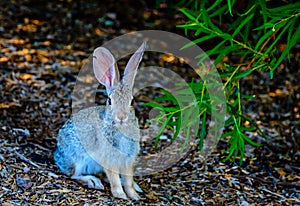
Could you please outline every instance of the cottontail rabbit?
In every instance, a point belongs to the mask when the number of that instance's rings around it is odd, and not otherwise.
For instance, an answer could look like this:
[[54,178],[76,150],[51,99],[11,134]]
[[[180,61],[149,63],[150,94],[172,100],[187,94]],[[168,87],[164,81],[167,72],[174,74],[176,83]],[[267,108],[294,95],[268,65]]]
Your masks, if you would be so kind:
[[[62,172],[81,182],[91,188],[104,189],[100,179],[95,176],[103,172],[106,174],[110,183],[112,195],[118,198],[125,198],[139,199],[137,192],[139,188],[133,180],[133,165],[138,154],[140,147],[139,143],[140,139],[139,127],[138,122],[133,110],[130,105],[133,97],[132,92],[134,81],[138,66],[142,58],[146,45],[145,41],[130,59],[125,69],[124,76],[121,81],[115,59],[110,52],[106,48],[100,47],[94,50],[93,57],[93,66],[95,75],[98,81],[105,86],[109,97],[111,101],[111,105],[91,107],[80,111],[72,116],[59,131],[57,139],[57,148],[53,155],[56,163]],[[123,184],[125,191],[122,188]]]

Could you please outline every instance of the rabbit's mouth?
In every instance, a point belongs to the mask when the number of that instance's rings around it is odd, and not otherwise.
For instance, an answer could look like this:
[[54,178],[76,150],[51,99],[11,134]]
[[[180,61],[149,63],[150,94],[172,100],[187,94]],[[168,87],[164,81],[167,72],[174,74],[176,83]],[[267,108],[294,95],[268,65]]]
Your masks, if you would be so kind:
[[127,126],[129,124],[128,119],[128,118],[125,120],[115,120],[117,119],[112,120],[112,124],[115,126]]
[[116,115],[115,120],[117,123],[122,125],[123,124],[127,124],[128,120],[128,116],[127,115],[125,116],[119,116],[121,117],[117,116]]

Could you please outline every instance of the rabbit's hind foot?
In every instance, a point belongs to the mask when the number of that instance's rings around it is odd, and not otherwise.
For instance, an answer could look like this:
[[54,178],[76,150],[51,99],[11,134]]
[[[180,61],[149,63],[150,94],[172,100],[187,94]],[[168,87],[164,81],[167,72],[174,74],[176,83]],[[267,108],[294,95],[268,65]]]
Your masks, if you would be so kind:
[[81,183],[88,186],[89,188],[100,189],[104,189],[104,186],[102,184],[100,179],[92,175],[80,175],[78,176],[72,176],[71,178],[76,180]]
[[134,181],[133,184],[134,189],[138,192],[141,193],[143,193],[143,191],[138,184]]

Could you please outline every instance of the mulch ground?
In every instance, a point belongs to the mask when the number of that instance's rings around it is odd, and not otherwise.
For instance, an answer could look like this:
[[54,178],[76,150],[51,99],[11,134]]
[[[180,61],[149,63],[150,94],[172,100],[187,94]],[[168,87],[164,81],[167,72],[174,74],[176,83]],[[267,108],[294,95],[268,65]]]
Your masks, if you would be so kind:
[[[246,155],[242,166],[238,167],[238,162],[222,162],[226,154],[226,141],[221,140],[216,149],[205,162],[200,157],[196,148],[190,151],[188,155],[170,168],[155,174],[135,178],[143,191],[140,202],[115,199],[110,194],[109,185],[105,183],[105,191],[89,189],[72,180],[60,172],[54,163],[52,152],[54,151],[56,142],[55,138],[60,127],[71,114],[71,93],[76,81],[76,75],[86,59],[97,46],[110,39],[133,30],[148,29],[161,29],[171,31],[177,30],[171,25],[183,20],[181,16],[168,14],[166,10],[154,9],[153,5],[147,5],[140,1],[119,1],[131,5],[126,12],[112,1],[101,3],[79,1],[54,1],[50,2],[26,0],[21,3],[17,1],[1,1],[0,6],[0,146],[0,205],[14,205],[201,205],[300,205],[300,90],[299,86],[300,78],[299,51],[293,50],[291,57],[292,62],[287,64],[286,68],[278,70],[271,80],[267,74],[255,74],[243,81],[243,89],[249,94],[256,94],[256,98],[245,104],[246,114],[258,123],[267,136],[267,141],[257,134],[249,134],[254,140],[264,145],[260,147],[246,146]],[[144,151],[153,151],[151,142],[142,144]],[[137,105],[139,119],[144,119],[145,110]],[[159,53],[156,60],[162,59]],[[133,8],[143,8],[138,11]],[[143,102],[141,97],[137,102]]]

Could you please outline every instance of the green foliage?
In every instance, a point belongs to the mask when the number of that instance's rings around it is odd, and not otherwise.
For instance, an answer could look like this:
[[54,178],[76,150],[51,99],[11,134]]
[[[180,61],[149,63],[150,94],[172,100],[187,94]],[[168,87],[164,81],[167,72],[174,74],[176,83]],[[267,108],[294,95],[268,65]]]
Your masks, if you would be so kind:
[[[205,53],[210,56],[216,55],[215,66],[222,60],[224,56],[238,54],[243,59],[250,60],[246,64],[248,68],[252,67],[264,71],[269,71],[272,78],[274,70],[275,70],[289,53],[290,49],[299,41],[300,37],[299,16],[300,18],[300,2],[292,3],[272,8],[268,8],[264,0],[250,2],[242,12],[236,11],[232,14],[232,8],[235,1],[228,0],[226,5],[224,1],[218,0],[213,5],[209,4],[210,1],[202,1],[198,4],[193,5],[190,9],[184,8],[178,9],[190,20],[185,24],[177,27],[185,29],[187,35],[190,30],[194,31],[197,38],[193,43],[201,43],[210,39],[214,39],[217,43],[214,47]],[[278,58],[279,47],[277,43],[286,43],[286,47]],[[233,16],[230,23],[224,20],[229,14]],[[199,55],[200,61],[207,57],[203,55]],[[191,46],[189,43],[185,48]],[[225,26],[225,30],[220,28]]]
[[[254,72],[268,72],[272,79],[274,72],[286,58],[289,60],[289,52],[294,45],[299,42],[300,36],[300,28],[299,24],[300,10],[300,2],[294,2],[286,3],[286,1],[278,2],[275,7],[263,0],[255,1],[250,1],[246,3],[229,0],[226,1],[218,0],[214,2],[206,0],[202,1],[182,0],[178,5],[180,11],[187,17],[188,21],[182,25],[178,25],[178,27],[184,29],[187,36],[194,36],[193,42],[184,46],[183,49],[187,48],[195,44],[200,44],[204,42],[213,42],[215,45],[204,53],[197,56],[200,65],[208,56],[215,59],[214,63],[218,68],[220,75],[224,82],[223,87],[226,93],[227,103],[227,119],[225,125],[226,130],[222,137],[228,139],[229,146],[227,151],[228,155],[224,161],[240,156],[240,162],[241,164],[244,156],[244,144],[248,143],[254,146],[260,146],[247,136],[247,132],[257,131],[264,136],[262,132],[253,121],[245,116],[242,105],[242,100],[246,101],[255,97],[254,95],[244,95],[240,86],[240,79],[244,78]],[[181,115],[189,107],[180,108],[171,94],[164,91],[164,95],[156,99],[157,103],[147,103],[146,105],[160,109],[163,115],[153,120],[161,122],[161,129],[155,140],[156,146],[162,132],[165,127],[176,128],[172,139],[175,139],[179,133],[179,128],[189,128],[181,126]],[[196,100],[186,100],[194,102],[188,106],[196,105],[202,122],[201,127],[198,133],[200,147],[201,149],[207,128],[207,115],[211,115],[211,101],[206,86],[206,81],[198,82],[192,82],[189,84],[196,96]],[[239,56],[241,62],[229,65],[220,63],[224,57],[231,55]],[[161,106],[163,101],[171,101],[174,105],[170,107]],[[285,45],[284,50],[280,49],[280,45]],[[179,91],[184,95],[185,91]]]
[[[188,83],[189,89],[191,89],[194,94],[196,99],[192,99],[186,94],[191,90],[187,91],[184,89],[177,91],[174,99],[174,95],[169,92],[165,90],[160,91],[164,94],[155,99],[155,103],[153,102],[144,103],[143,105],[152,107],[161,110],[160,115],[151,120],[162,124],[159,131],[155,138],[155,146],[156,148],[160,138],[163,132],[166,127],[169,129],[174,130],[174,133],[172,137],[172,142],[179,134],[180,130],[184,130],[185,136],[186,139],[182,148],[184,148],[188,141],[190,132],[191,129],[198,130],[198,125],[199,123],[196,118],[191,118],[195,115],[195,111],[197,117],[202,115],[206,116],[206,112],[211,110],[210,98],[206,91],[205,81],[196,83],[192,81],[193,82]],[[206,131],[206,118],[202,118],[202,122],[203,126],[201,130]],[[201,131],[200,136],[200,141],[203,141],[206,133]],[[162,103],[166,103],[167,101],[169,106],[162,106],[161,102]],[[179,105],[179,100],[181,105]]]

